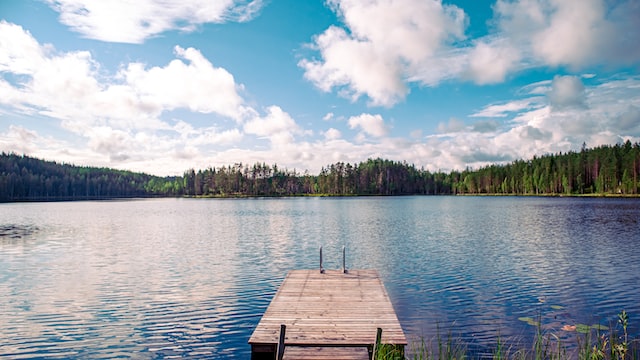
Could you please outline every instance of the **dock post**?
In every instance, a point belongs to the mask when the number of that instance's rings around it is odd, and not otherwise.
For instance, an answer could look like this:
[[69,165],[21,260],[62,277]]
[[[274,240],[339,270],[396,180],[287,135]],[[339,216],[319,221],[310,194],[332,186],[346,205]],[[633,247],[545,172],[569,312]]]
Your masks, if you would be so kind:
[[379,349],[381,343],[382,329],[383,328],[377,328],[376,340],[375,341],[372,354],[371,359],[374,360],[376,359],[376,355]]
[[323,267],[323,261],[322,246],[320,246],[319,252],[320,264],[319,262],[320,268],[320,273],[324,273],[325,271]]
[[284,344],[286,329],[286,325],[282,324],[281,323],[280,329],[279,342],[277,347],[276,358],[277,360],[281,360],[283,359],[284,351]]
[[345,246],[343,246],[342,249],[342,269],[343,273],[347,273],[346,264],[346,255]]

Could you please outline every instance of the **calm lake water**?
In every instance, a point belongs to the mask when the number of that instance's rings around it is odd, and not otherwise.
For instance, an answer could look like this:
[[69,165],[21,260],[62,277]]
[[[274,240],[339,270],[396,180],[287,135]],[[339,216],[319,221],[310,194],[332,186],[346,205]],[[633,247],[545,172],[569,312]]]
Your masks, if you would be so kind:
[[288,270],[318,267],[318,247],[324,246],[325,268],[340,268],[342,246],[346,246],[348,268],[378,268],[408,339],[432,339],[438,330],[451,333],[479,351],[491,351],[498,333],[503,340],[529,344],[536,330],[521,318],[542,318],[543,329],[571,343],[578,333],[562,331],[563,325],[611,323],[623,308],[630,314],[630,336],[640,337],[640,199],[519,198],[515,197],[368,197],[364,198],[218,199],[164,199],[121,201],[0,204],[0,357],[114,358],[119,357],[150,358],[187,357],[246,359],[251,352],[247,341]]

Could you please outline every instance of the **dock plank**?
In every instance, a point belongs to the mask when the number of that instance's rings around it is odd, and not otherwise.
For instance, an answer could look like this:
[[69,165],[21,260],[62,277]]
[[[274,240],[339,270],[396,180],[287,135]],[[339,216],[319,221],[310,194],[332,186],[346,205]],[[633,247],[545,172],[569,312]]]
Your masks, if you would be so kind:
[[278,344],[280,324],[286,325],[285,345],[294,345],[291,349],[308,346],[333,347],[366,347],[374,343],[377,328],[382,328],[382,343],[404,346],[407,341],[377,270],[351,270],[347,273],[328,270],[322,274],[316,270],[292,270],[287,275],[249,340],[251,346]]
[[294,346],[285,348],[283,360],[369,360],[369,353],[367,347],[327,347]]

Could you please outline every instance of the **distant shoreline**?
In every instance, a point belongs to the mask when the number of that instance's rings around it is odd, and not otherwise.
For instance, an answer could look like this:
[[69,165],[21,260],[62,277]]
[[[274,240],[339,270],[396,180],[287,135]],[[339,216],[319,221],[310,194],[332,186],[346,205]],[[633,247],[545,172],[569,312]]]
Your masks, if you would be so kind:
[[213,167],[202,170],[188,169],[183,176],[162,177],[141,173],[105,168],[83,167],[42,160],[23,155],[1,153],[0,158],[0,202],[33,201],[61,201],[161,197],[222,198],[389,196],[426,195],[577,197],[626,198],[640,198],[640,143],[627,142],[611,146],[601,146],[593,149],[535,157],[530,160],[516,160],[511,163],[489,165],[483,168],[432,172],[409,163],[379,158],[353,163],[338,162],[324,167],[317,176],[263,163]]
[[134,200],[157,199],[168,199],[172,198],[179,199],[274,199],[297,198],[349,198],[390,197],[405,197],[410,196],[433,197],[454,197],[458,196],[469,197],[515,197],[538,198],[600,198],[623,199],[640,199],[640,194],[505,194],[497,193],[493,194],[483,193],[478,194],[435,194],[437,195],[426,194],[381,195],[375,194],[374,195],[364,194],[360,195],[356,194],[302,194],[280,195],[265,195],[261,196],[241,194],[225,195],[205,195],[157,196],[104,197],[66,197],[58,198],[52,197],[46,198],[18,199],[7,201],[0,201],[0,204],[5,203],[36,203],[90,201],[111,201]]

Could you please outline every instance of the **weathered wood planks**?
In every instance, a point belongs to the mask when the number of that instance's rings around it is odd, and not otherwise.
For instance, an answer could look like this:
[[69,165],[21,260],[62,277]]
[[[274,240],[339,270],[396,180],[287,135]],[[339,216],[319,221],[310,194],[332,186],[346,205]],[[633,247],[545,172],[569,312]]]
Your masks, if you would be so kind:
[[285,349],[283,360],[365,360],[369,360],[369,350],[365,347],[319,347],[297,346],[292,346]]
[[[249,340],[252,347],[252,353],[274,351],[279,339],[280,325],[286,325],[285,348],[285,358],[288,351],[295,352],[322,348],[325,354],[330,354],[343,347],[356,354],[362,354],[362,350],[372,346],[375,341],[377,328],[382,328],[382,343],[397,345],[403,347],[407,341],[377,270],[351,270],[346,273],[328,270],[322,273],[316,270],[295,270],[288,273],[275,296]],[[316,354],[320,359],[322,354]]]

